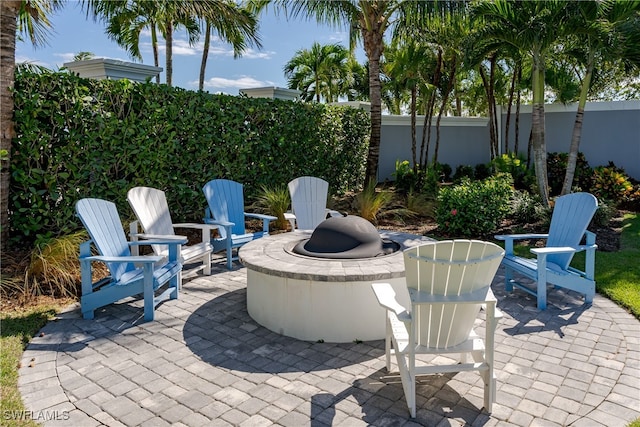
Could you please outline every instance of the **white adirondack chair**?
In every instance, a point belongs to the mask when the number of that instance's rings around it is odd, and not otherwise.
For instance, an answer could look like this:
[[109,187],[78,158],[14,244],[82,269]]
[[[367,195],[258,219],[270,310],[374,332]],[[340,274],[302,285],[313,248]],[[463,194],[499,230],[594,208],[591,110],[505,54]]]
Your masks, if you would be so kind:
[[290,181],[288,185],[291,200],[292,212],[285,213],[284,216],[291,224],[292,230],[296,230],[296,225],[299,230],[312,230],[329,216],[343,216],[338,211],[327,209],[328,187],[328,183],[320,178],[307,176],[303,176]]
[[[205,275],[211,275],[211,255],[214,247],[210,244],[211,230],[218,227],[209,224],[181,223],[174,224],[171,218],[165,193],[161,190],[147,187],[134,187],[127,192],[127,199],[138,220],[131,222],[130,227],[130,238],[134,241],[141,239],[183,239],[183,236],[176,236],[175,227],[188,228],[201,230],[202,238],[201,242],[190,245],[184,245],[180,250],[181,263],[185,264],[200,260],[203,264],[197,268],[202,270]],[[151,245],[155,254],[166,257],[168,253],[168,247],[164,245]],[[138,255],[136,246],[132,254]],[[142,232],[138,227],[142,226]]]
[[[512,291],[515,286],[536,297],[538,309],[545,310],[547,303],[547,284],[569,289],[585,295],[585,303],[591,303],[595,294],[595,251],[598,247],[595,243],[596,235],[586,230],[598,207],[597,198],[590,193],[572,193],[556,199],[548,234],[531,234],[497,235],[495,239],[504,240],[506,253],[503,263],[505,269],[506,291]],[[546,239],[546,246],[542,248],[531,248],[530,252],[536,255],[535,259],[524,258],[514,255],[513,248],[514,241],[524,239]],[[584,271],[569,266],[574,254],[581,251],[586,251],[586,259]],[[513,271],[535,281],[535,289],[513,279]],[[585,244],[580,244],[584,236]]]
[[[372,286],[378,301],[386,310],[387,329],[385,344],[387,369],[391,372],[391,355],[395,354],[408,407],[412,417],[416,417],[416,377],[420,375],[468,371],[474,370],[479,372],[484,382],[484,408],[490,414],[495,397],[494,356],[494,335],[498,320],[502,315],[496,307],[496,299],[489,287],[504,255],[503,249],[493,243],[470,240],[452,240],[429,243],[408,249],[404,253],[406,279],[411,307],[400,305],[391,284],[375,282]],[[485,339],[474,333],[473,327],[482,306],[486,310]],[[435,355],[460,354],[460,363],[441,363],[447,359],[432,357],[428,363],[415,356],[420,354]],[[467,355],[472,355],[473,362],[467,362]]]
[[[127,242],[115,204],[104,200],[88,198],[76,202],[76,212],[92,240],[80,244],[81,284],[82,282],[81,309],[84,319],[94,319],[94,310],[127,297],[142,294],[144,299],[144,320],[149,321],[154,320],[155,307],[165,299],[178,299],[180,273],[182,266],[179,260],[180,246],[186,242],[187,238]],[[168,245],[168,253],[164,264],[162,256],[132,256],[130,246],[147,245],[151,244]],[[92,278],[92,264],[96,261],[106,263],[111,276],[93,283]],[[93,244],[100,255],[92,257],[91,248]],[[155,291],[166,285],[166,289],[157,295]],[[143,265],[139,269],[136,265]]]

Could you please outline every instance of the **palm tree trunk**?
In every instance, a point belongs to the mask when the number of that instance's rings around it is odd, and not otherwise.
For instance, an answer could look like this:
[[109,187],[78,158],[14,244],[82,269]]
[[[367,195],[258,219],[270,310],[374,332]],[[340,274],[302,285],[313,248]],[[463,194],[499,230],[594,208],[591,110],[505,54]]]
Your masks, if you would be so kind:
[[365,187],[372,183],[377,184],[377,178],[381,132],[381,94],[380,71],[380,58],[382,54],[384,45],[383,42],[384,30],[383,23],[379,22],[375,16],[368,21],[373,25],[369,28],[363,25],[362,30],[365,51],[369,60],[369,76],[371,129],[365,176]]
[[491,159],[495,158],[495,150],[496,130],[495,130],[493,117],[495,116],[495,111],[493,102],[491,100],[491,90],[490,77],[487,77],[486,73],[482,64],[481,64],[479,68],[479,73],[483,82],[483,85],[487,99],[488,113],[489,122],[490,144],[490,157]]
[[437,119],[436,124],[436,142],[434,150],[433,164],[437,163],[440,141],[440,129],[441,119],[444,112],[446,108],[448,102],[449,96],[453,88],[453,84],[457,68],[457,58],[454,54],[452,61],[451,69],[448,78],[449,78],[447,88],[445,88],[445,92],[443,95],[441,105]]
[[415,170],[417,170],[417,144],[416,133],[417,95],[417,84],[414,84],[411,89],[411,103],[410,107],[411,115],[411,144],[413,168]]
[[173,22],[169,19],[166,24],[165,44],[166,48],[166,71],[165,69],[166,77],[166,83],[170,88],[172,85],[172,44]]
[[[154,66],[159,67],[159,55],[158,48],[157,31],[155,22],[150,22],[151,33],[151,37],[153,54],[154,62]],[[160,75],[159,72],[156,76],[156,84],[160,84]]]
[[561,195],[570,194],[573,183],[577,164],[577,159],[579,150],[585,107],[593,73],[594,63],[594,55],[592,50],[589,56],[589,61],[587,67],[587,71],[582,83],[581,92],[572,135],[568,157],[566,172],[561,192]]
[[549,195],[547,171],[547,160],[545,140],[545,124],[544,101],[544,71],[543,58],[539,55],[533,55],[533,70],[532,74],[533,86],[532,128],[532,144],[535,170],[538,189],[544,207],[549,207]]
[[514,132],[515,132],[514,143],[514,151],[517,156],[519,149],[519,138],[520,118],[521,96],[520,84],[521,80],[522,69],[519,65],[518,70],[518,87],[516,99],[515,127]]
[[203,91],[205,74],[208,55],[210,45],[211,23],[207,20],[206,24],[204,44],[200,70],[199,83],[199,91]]
[[512,107],[515,95],[515,86],[517,78],[517,69],[518,65],[514,68],[510,86],[509,92],[506,117],[505,122],[504,148],[504,153],[507,154],[509,153],[509,136],[511,113]]
[[9,206],[10,174],[10,164],[12,144],[12,140],[15,134],[13,119],[14,100],[12,95],[15,79],[15,50],[17,19],[21,1],[0,1],[0,45],[2,49],[0,53],[0,150],[0,158],[1,172],[0,181],[0,250],[4,251],[7,247],[9,232],[8,210]]

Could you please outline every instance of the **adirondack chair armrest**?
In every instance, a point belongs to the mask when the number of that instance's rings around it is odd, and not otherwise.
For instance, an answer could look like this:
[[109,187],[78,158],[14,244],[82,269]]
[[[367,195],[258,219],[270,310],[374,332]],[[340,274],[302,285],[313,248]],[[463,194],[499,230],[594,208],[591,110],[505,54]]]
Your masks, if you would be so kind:
[[575,253],[583,250],[579,247],[545,247],[543,248],[530,248],[530,252],[537,255],[547,255],[552,254],[571,253]]
[[244,215],[247,217],[259,219],[266,220],[270,221],[277,220],[277,217],[269,215],[260,214],[256,213],[250,213],[244,212]]
[[236,224],[235,223],[227,221],[219,221],[212,218],[204,218],[203,220],[206,224],[210,225],[214,225],[221,226],[226,228],[230,228],[234,226]]
[[326,209],[326,211],[329,217],[343,217],[346,215],[344,215],[340,212],[336,210],[328,209]]
[[161,256],[125,256],[119,257],[109,256],[105,256],[95,255],[97,256],[92,256],[81,258],[81,261],[96,261],[114,263],[132,263],[153,264],[159,262],[164,258]]
[[371,286],[378,301],[381,306],[395,314],[400,321],[407,322],[411,321],[411,315],[406,308],[397,301],[395,292],[389,283],[373,283]]
[[[147,241],[140,243],[136,243],[136,245],[142,245],[144,244],[149,245],[148,240],[166,240],[170,241],[174,243],[183,241],[187,236],[173,235],[163,235],[153,234],[141,233],[137,233],[131,236],[133,237],[145,239]],[[137,239],[132,241],[138,242]]]
[[250,213],[244,212],[244,216],[248,218],[252,218],[261,219],[263,222],[263,232],[266,234],[270,233],[269,232],[269,223],[272,221],[278,220],[276,219],[278,218],[270,215],[267,215],[255,213]]
[[150,245],[154,244],[165,245],[172,245],[176,246],[186,244],[188,240],[185,236],[166,236],[157,236],[157,238],[147,240],[139,241],[131,241],[127,243],[132,246]]
[[173,224],[174,229],[175,228],[188,228],[206,230],[213,230],[219,228],[219,226],[217,225],[211,224],[189,223],[179,223],[177,224]]
[[514,241],[518,240],[535,239],[547,239],[550,235],[546,234],[522,234],[500,235],[493,236],[498,240],[505,241],[505,255],[509,256],[513,255],[513,245]]
[[513,240],[536,239],[545,239],[549,237],[549,235],[545,233],[543,234],[522,234],[500,235],[495,235],[494,237],[498,240]]

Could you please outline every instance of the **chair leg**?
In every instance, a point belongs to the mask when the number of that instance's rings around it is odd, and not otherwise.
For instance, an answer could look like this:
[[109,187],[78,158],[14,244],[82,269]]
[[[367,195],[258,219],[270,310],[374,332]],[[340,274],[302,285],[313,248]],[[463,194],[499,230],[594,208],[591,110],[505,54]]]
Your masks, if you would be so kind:
[[233,251],[232,244],[230,236],[227,238],[226,247],[227,267],[230,271],[232,269],[232,265]]
[[143,285],[144,313],[144,321],[154,321],[154,311],[155,307],[154,300],[153,277],[153,265],[146,262],[144,266]]
[[211,275],[211,253],[208,252],[203,256],[202,261],[204,265],[203,272],[204,275]]
[[547,289],[546,270],[538,270],[537,287],[537,292],[536,290],[537,298],[537,308],[541,310],[545,310],[547,305]]
[[507,267],[505,267],[505,289],[508,293],[509,292],[513,291],[513,286],[512,281],[513,273],[511,268]]

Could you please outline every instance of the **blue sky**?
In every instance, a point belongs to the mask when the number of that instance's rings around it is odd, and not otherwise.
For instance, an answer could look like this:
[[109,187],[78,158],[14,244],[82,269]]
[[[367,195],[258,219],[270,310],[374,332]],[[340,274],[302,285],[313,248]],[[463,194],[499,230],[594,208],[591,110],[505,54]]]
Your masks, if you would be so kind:
[[[337,43],[347,46],[348,32],[347,28],[334,28],[301,18],[286,20],[283,14],[277,16],[270,10],[260,16],[260,31],[262,50],[251,49],[238,59],[234,59],[231,46],[212,38],[205,78],[205,90],[213,93],[222,92],[236,96],[239,89],[265,86],[288,87],[282,68],[299,49],[310,49],[314,41],[322,44]],[[82,11],[79,3],[70,1],[50,19],[54,28],[49,37],[47,46],[34,49],[30,41],[18,41],[16,48],[16,62],[29,61],[55,70],[71,60],[76,53],[84,51],[92,52],[96,57],[133,61],[124,50],[106,36],[102,22],[95,22]],[[173,56],[173,85],[192,90],[197,90],[202,50],[202,40],[197,46],[189,47],[184,30],[174,33]],[[144,64],[153,65],[153,60],[149,33],[143,33],[140,43]],[[160,40],[160,67],[165,68],[164,40]],[[364,55],[359,48],[358,59],[364,63]],[[164,71],[161,75],[161,83],[165,82]]]

